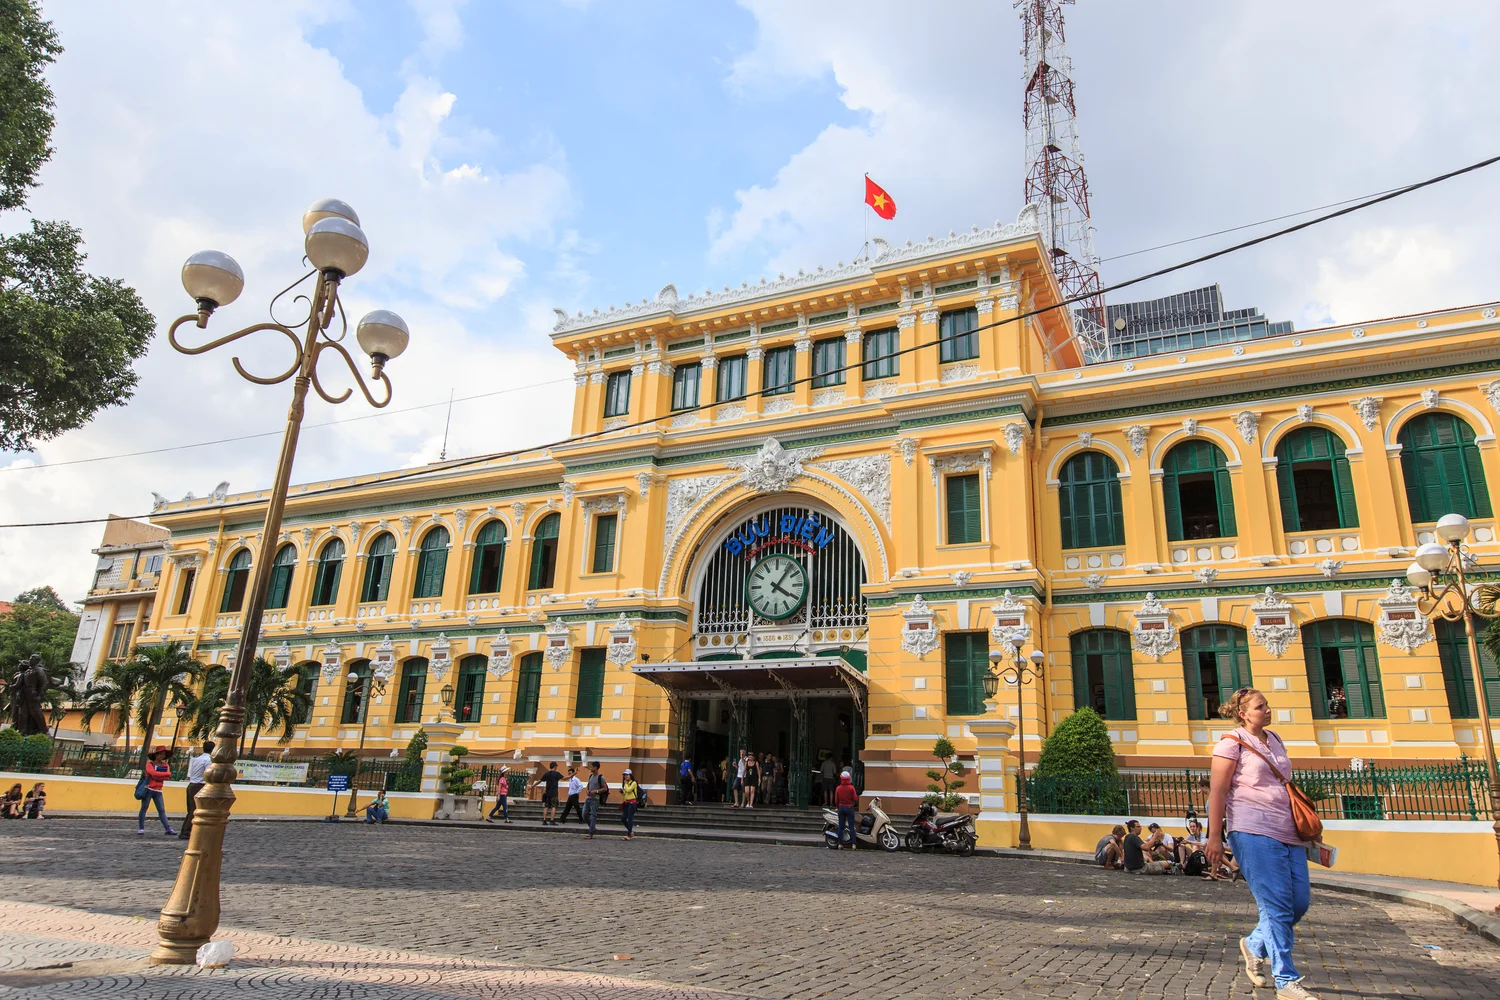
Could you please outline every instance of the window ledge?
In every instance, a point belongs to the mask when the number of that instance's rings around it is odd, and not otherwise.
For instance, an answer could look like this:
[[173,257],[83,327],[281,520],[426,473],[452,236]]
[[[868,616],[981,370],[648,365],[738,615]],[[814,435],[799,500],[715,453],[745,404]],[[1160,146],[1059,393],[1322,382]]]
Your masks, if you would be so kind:
[[959,551],[963,550],[988,548],[990,543],[987,541],[978,541],[980,542],[960,543],[944,543],[937,546],[940,551]]

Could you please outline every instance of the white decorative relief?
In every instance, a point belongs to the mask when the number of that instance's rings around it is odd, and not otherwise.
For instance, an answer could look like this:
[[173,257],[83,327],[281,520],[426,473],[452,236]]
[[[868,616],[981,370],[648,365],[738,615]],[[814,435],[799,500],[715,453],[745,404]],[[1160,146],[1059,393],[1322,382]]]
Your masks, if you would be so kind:
[[276,650],[274,654],[274,661],[279,669],[284,670],[291,665],[292,652],[287,641],[284,641]]
[[764,403],[761,411],[765,414],[774,414],[792,411],[796,406],[794,397],[789,394],[783,394],[775,397]]
[[1087,449],[1091,447],[1093,439],[1093,433],[1088,431],[1083,431],[1078,434],[1078,442],[1081,448]]
[[637,488],[640,496],[643,500],[648,498],[652,480],[651,474],[647,472],[643,472],[636,475]]
[[1096,591],[1102,588],[1105,584],[1107,579],[1105,575],[1097,573],[1090,573],[1083,578],[1084,585],[1090,590]]
[[451,666],[451,643],[441,631],[431,646],[429,660],[429,674],[440,682]]
[[584,598],[583,605],[586,611],[594,611],[598,605],[598,598],[594,597]]
[[894,379],[866,383],[863,387],[862,396],[867,399],[884,398],[900,394],[900,384]]
[[692,478],[670,480],[667,485],[667,505],[664,535],[668,550],[690,511],[718,487],[734,478],[730,475],[712,475]]
[[965,589],[973,578],[973,573],[966,570],[961,570],[952,572],[951,577],[957,587]]
[[1190,437],[1196,436],[1199,432],[1199,420],[1195,418],[1185,418],[1182,423],[1182,427],[1185,434]]
[[488,672],[497,679],[502,678],[511,670],[513,659],[510,639],[508,634],[502,633],[491,641],[487,667]]
[[1137,458],[1142,456],[1149,432],[1149,427],[1142,425],[1132,425],[1124,428],[1124,434],[1133,453]]
[[992,620],[989,633],[991,643],[997,645],[1007,644],[1012,645],[1025,643],[1030,639],[1031,629],[1025,618],[1025,606],[1014,598],[1012,591],[1006,590],[1001,598],[990,609]]
[[985,481],[989,481],[992,477],[991,453],[988,448],[980,451],[934,456],[930,459],[930,474],[933,485],[937,484],[940,476],[950,473],[961,473],[983,469]]
[[979,365],[969,364],[957,364],[943,368],[940,373],[939,382],[946,383],[969,379],[979,376]]
[[696,413],[682,413],[673,416],[669,423],[671,428],[677,429],[691,427],[695,425],[699,422],[699,415]]
[[824,406],[844,402],[847,393],[843,387],[818,389],[812,393],[812,406]]
[[563,481],[560,487],[563,501],[564,508],[570,507],[576,491],[576,487],[571,482]]
[[394,674],[395,668],[394,645],[387,634],[376,648],[375,656],[371,660],[371,677],[387,682]]
[[616,417],[607,419],[603,422],[602,430],[606,431],[611,431],[625,427],[629,422],[628,417]]
[[1148,592],[1142,606],[1134,614],[1136,624],[1132,632],[1133,647],[1136,651],[1153,655],[1159,659],[1179,647],[1177,630],[1172,619],[1172,613],[1162,605],[1153,593]]
[[921,595],[917,595],[910,608],[902,613],[905,621],[901,637],[902,649],[922,659],[927,654],[937,649],[941,641],[940,635],[936,625],[936,614]]
[[548,623],[545,630],[545,642],[544,657],[554,670],[560,670],[570,659],[572,650],[571,635],[566,626],[561,621],[553,620]]
[[892,445],[893,449],[899,452],[906,467],[912,466],[919,444],[916,438],[901,437]]
[[527,505],[523,502],[518,501],[511,504],[511,509],[517,532],[523,531],[523,525],[524,517]]
[[1022,422],[1013,422],[1006,425],[1003,429],[1003,433],[1009,453],[1013,456],[1017,455],[1030,438],[1031,434],[1030,426]]
[[1314,406],[1308,403],[1304,403],[1296,407],[1296,412],[1299,422],[1303,423],[1307,423],[1311,421],[1314,414]]
[[1244,442],[1248,444],[1254,441],[1260,420],[1260,413],[1244,410],[1234,416],[1233,420]]
[[1345,564],[1343,561],[1338,561],[1330,559],[1324,559],[1315,564],[1316,568],[1327,578],[1332,578],[1340,572]]
[[341,646],[331,641],[323,649],[321,655],[321,674],[322,684],[331,685],[337,682],[340,673],[341,663]]
[[1299,631],[1293,620],[1293,606],[1268,586],[1260,598],[1250,608],[1256,619],[1249,630],[1252,637],[1274,656],[1280,657],[1298,637]]
[[608,661],[620,666],[626,666],[636,658],[637,645],[634,626],[628,621],[625,613],[621,612],[617,620],[610,628],[610,641],[606,656]]
[[1398,578],[1392,580],[1385,597],[1376,601],[1382,608],[1382,615],[1375,624],[1381,641],[1390,646],[1412,653],[1433,638],[1429,620],[1419,610],[1415,593],[1406,583]]
[[788,451],[774,438],[767,438],[758,452],[749,458],[728,460],[725,465],[741,470],[741,478],[746,486],[758,493],[780,492],[785,490],[803,474],[803,462],[821,455],[823,448],[802,448]]
[[1368,431],[1375,431],[1383,401],[1383,397],[1366,396],[1350,400],[1349,404],[1356,413]]
[[720,421],[736,419],[744,417],[746,411],[744,405],[739,403],[730,403],[716,407],[714,414],[714,419]]
[[1194,571],[1193,575],[1201,584],[1208,584],[1213,582],[1218,576],[1218,570],[1210,567],[1202,567]]
[[1424,389],[1420,394],[1421,400],[1425,408],[1430,409],[1436,408],[1439,404],[1440,400],[1440,392],[1435,388]]
[[855,458],[813,463],[809,467],[832,473],[849,484],[878,515],[887,528],[891,528],[891,466],[890,455],[878,454]]
[[1481,391],[1493,409],[1500,413],[1500,381],[1496,381],[1480,385]]

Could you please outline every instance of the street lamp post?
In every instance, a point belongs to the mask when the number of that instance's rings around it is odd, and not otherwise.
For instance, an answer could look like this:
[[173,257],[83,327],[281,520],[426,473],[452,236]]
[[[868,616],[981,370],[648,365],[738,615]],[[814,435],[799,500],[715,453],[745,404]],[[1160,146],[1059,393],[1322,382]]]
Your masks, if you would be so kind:
[[[191,322],[203,330],[216,309],[236,301],[245,286],[242,268],[228,255],[214,250],[196,253],[181,270],[184,287],[197,302],[197,311],[176,319],[167,334],[173,348],[184,354],[198,355],[261,331],[281,332],[291,343],[294,353],[290,367],[268,378],[249,373],[235,356],[231,364],[243,378],[260,385],[274,385],[293,378],[294,389],[247,599],[230,687],[215,735],[216,749],[196,801],[194,821],[173,890],[158,920],[159,944],[150,957],[152,964],[194,964],[197,948],[209,941],[218,927],[224,832],[235,797],[231,785],[244,722],[247,687],[258,641],[272,562],[268,554],[275,551],[309,385],[330,404],[344,402],[353,390],[332,396],[320,383],[316,364],[326,350],[340,355],[369,404],[380,409],[390,402],[392,385],[382,369],[406,348],[410,332],[399,316],[381,309],[367,314],[358,325],[355,338],[372,362],[370,381],[384,386],[384,398],[377,400],[342,342],[348,330],[338,292],[341,281],[359,271],[368,257],[368,243],[352,207],[331,198],[313,204],[303,215],[305,259],[313,269],[273,299],[271,321],[254,324],[194,348],[177,341],[177,331]],[[307,317],[288,326],[274,318],[275,301],[312,278],[312,288],[293,299],[307,304]],[[339,330],[330,331],[337,317]]]
[[1046,656],[1039,650],[1034,650],[1024,662],[1020,654],[1022,642],[1013,638],[1010,643],[1012,666],[1001,667],[1005,655],[1001,649],[994,649],[989,654],[991,669],[981,680],[987,699],[993,701],[998,691],[1001,680],[1015,684],[1017,689],[1017,780],[1019,819],[1018,848],[1024,850],[1032,849],[1029,831],[1024,762],[1024,715],[1023,690],[1026,680],[1043,678],[1041,666]]
[[364,746],[369,715],[374,696],[384,696],[386,689],[385,678],[375,677],[363,677],[351,670],[347,677],[347,683],[359,685],[361,704],[361,720],[360,739],[357,752],[355,776],[350,785],[350,792],[346,816],[353,818],[356,814],[357,780],[362,751]]
[[1417,607],[1431,620],[1439,618],[1452,622],[1462,620],[1464,624],[1478,719],[1483,738],[1484,754],[1488,772],[1490,807],[1495,819],[1493,829],[1500,849],[1500,775],[1497,771],[1496,751],[1488,708],[1475,624],[1476,617],[1490,620],[1500,616],[1495,610],[1483,610],[1477,606],[1465,577],[1463,542],[1471,531],[1468,519],[1460,514],[1447,514],[1436,523],[1435,532],[1447,544],[1427,543],[1417,549],[1415,562],[1408,567],[1407,580],[1421,591]]

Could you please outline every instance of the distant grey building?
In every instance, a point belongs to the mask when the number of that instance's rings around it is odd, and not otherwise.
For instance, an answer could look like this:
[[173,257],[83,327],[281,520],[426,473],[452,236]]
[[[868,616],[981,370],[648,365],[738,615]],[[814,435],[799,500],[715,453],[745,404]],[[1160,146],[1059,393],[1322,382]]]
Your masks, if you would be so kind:
[[1291,321],[1271,322],[1255,307],[1225,311],[1220,286],[1214,285],[1155,299],[1106,305],[1106,318],[1112,358],[1126,358],[1169,353],[1222,344],[1262,339],[1292,333],[1293,325]]
[[127,657],[141,631],[146,628],[157,594],[157,584],[166,552],[167,530],[144,522],[111,516],[106,525],[101,545],[93,551],[98,558],[88,594],[82,604],[80,624],[72,655],[73,661],[84,665],[85,675],[80,686],[90,680],[103,663]]

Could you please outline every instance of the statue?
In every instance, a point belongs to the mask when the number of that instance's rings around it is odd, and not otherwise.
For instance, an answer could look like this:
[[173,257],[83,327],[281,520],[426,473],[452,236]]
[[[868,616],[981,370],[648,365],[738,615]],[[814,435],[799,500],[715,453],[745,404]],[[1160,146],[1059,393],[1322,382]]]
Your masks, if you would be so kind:
[[22,736],[48,732],[44,702],[47,691],[52,682],[49,673],[43,665],[39,654],[33,654],[17,673],[15,695],[13,701],[13,722],[16,729]]

